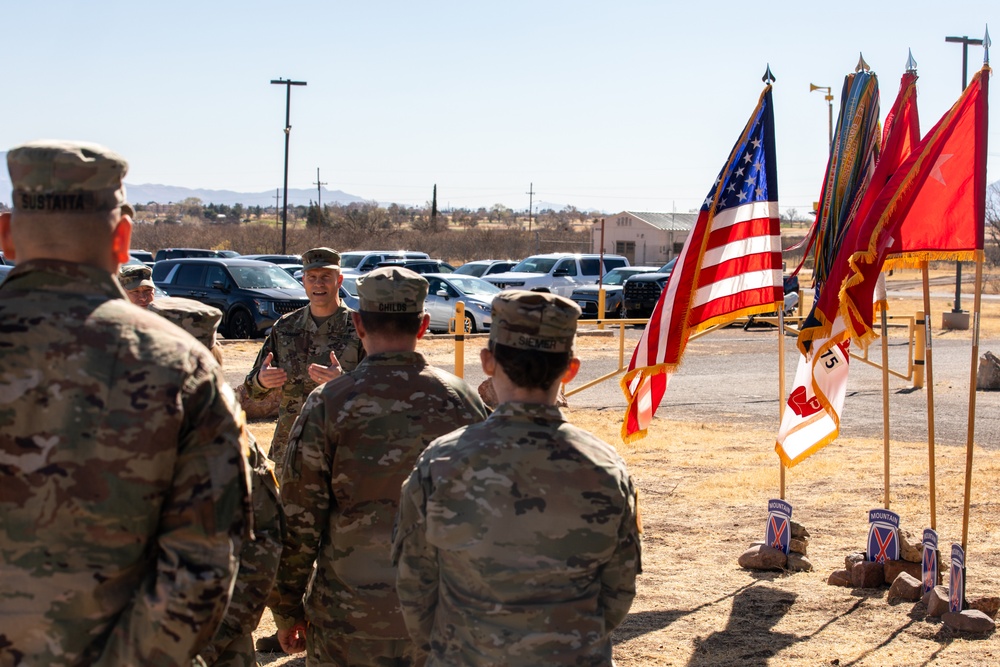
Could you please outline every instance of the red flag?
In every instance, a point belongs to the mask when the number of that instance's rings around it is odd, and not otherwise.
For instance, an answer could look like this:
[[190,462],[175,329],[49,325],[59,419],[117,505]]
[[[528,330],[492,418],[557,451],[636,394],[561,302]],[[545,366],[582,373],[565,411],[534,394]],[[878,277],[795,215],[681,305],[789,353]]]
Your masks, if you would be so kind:
[[984,247],[984,225],[988,112],[988,80],[991,69],[986,65],[976,74],[960,98],[915,148],[901,170],[883,190],[875,206],[885,223],[895,226],[892,245],[887,250],[886,266],[911,266],[925,260],[943,259],[974,260]]
[[643,437],[668,385],[670,375],[678,366],[690,335],[697,331],[747,315],[775,311],[783,301],[781,282],[781,254],[771,89],[768,85],[704,203],[694,228],[688,237],[667,284],[639,341],[621,385],[629,404],[623,421],[622,438],[626,443]]

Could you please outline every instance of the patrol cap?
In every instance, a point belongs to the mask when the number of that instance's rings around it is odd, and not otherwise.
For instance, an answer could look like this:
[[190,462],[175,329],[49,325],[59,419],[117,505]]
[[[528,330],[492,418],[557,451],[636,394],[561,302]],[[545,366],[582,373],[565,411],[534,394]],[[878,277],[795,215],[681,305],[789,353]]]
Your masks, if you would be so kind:
[[135,218],[135,209],[131,204],[127,202],[123,202],[121,205],[121,211],[123,215],[127,215],[131,218]]
[[382,313],[423,313],[424,302],[428,292],[428,281],[412,270],[400,267],[383,267],[372,271],[357,281],[357,287],[360,311]]
[[218,308],[190,299],[179,297],[164,297],[153,301],[148,307],[149,310],[158,314],[189,333],[210,349],[216,344],[216,333],[223,314]]
[[108,212],[120,207],[126,200],[123,180],[128,168],[127,162],[120,155],[100,145],[71,141],[43,140],[24,144],[11,149],[7,154],[7,162],[13,188],[12,197],[14,210],[32,213],[51,213],[56,214]]
[[331,248],[321,247],[308,250],[302,255],[303,271],[314,269],[340,269],[340,254]]
[[119,273],[119,281],[123,288],[128,291],[135,290],[142,286],[155,287],[154,283],[151,279],[151,269],[145,265],[127,264],[121,266]]
[[492,302],[492,321],[490,329],[490,341],[517,349],[551,352],[568,352],[572,350],[578,319],[582,311],[576,303],[555,294],[520,290],[506,290],[496,295]]

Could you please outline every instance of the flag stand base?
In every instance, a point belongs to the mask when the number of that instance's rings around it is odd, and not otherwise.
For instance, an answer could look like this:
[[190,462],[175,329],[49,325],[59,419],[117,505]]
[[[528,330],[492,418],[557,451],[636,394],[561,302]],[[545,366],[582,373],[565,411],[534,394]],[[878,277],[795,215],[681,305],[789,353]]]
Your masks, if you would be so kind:
[[970,313],[967,311],[959,312],[942,312],[942,328],[948,330],[969,330],[970,326]]

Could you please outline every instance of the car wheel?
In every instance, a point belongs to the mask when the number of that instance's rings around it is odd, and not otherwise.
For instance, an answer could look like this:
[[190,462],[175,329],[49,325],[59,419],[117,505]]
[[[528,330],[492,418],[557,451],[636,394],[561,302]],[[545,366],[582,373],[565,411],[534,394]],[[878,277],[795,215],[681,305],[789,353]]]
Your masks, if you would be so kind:
[[464,330],[466,334],[476,333],[477,329],[476,328],[475,322],[470,315],[466,314],[465,317],[465,323]]
[[228,338],[237,339],[249,339],[254,338],[256,331],[256,327],[252,316],[246,311],[241,309],[231,313],[228,329]]
[[625,308],[624,303],[620,303],[617,310],[617,315],[619,319],[628,319],[627,309]]

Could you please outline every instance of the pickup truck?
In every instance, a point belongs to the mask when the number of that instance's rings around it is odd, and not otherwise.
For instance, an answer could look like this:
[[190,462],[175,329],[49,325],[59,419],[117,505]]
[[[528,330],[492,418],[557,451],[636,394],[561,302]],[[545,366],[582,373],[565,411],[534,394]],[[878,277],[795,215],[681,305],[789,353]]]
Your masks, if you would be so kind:
[[[509,272],[487,275],[484,279],[502,289],[519,289],[532,291],[549,292],[569,297],[578,286],[596,284],[601,274],[601,255],[594,254],[550,253],[531,256],[514,266]],[[604,255],[604,272],[629,265],[628,259],[619,255]]]

